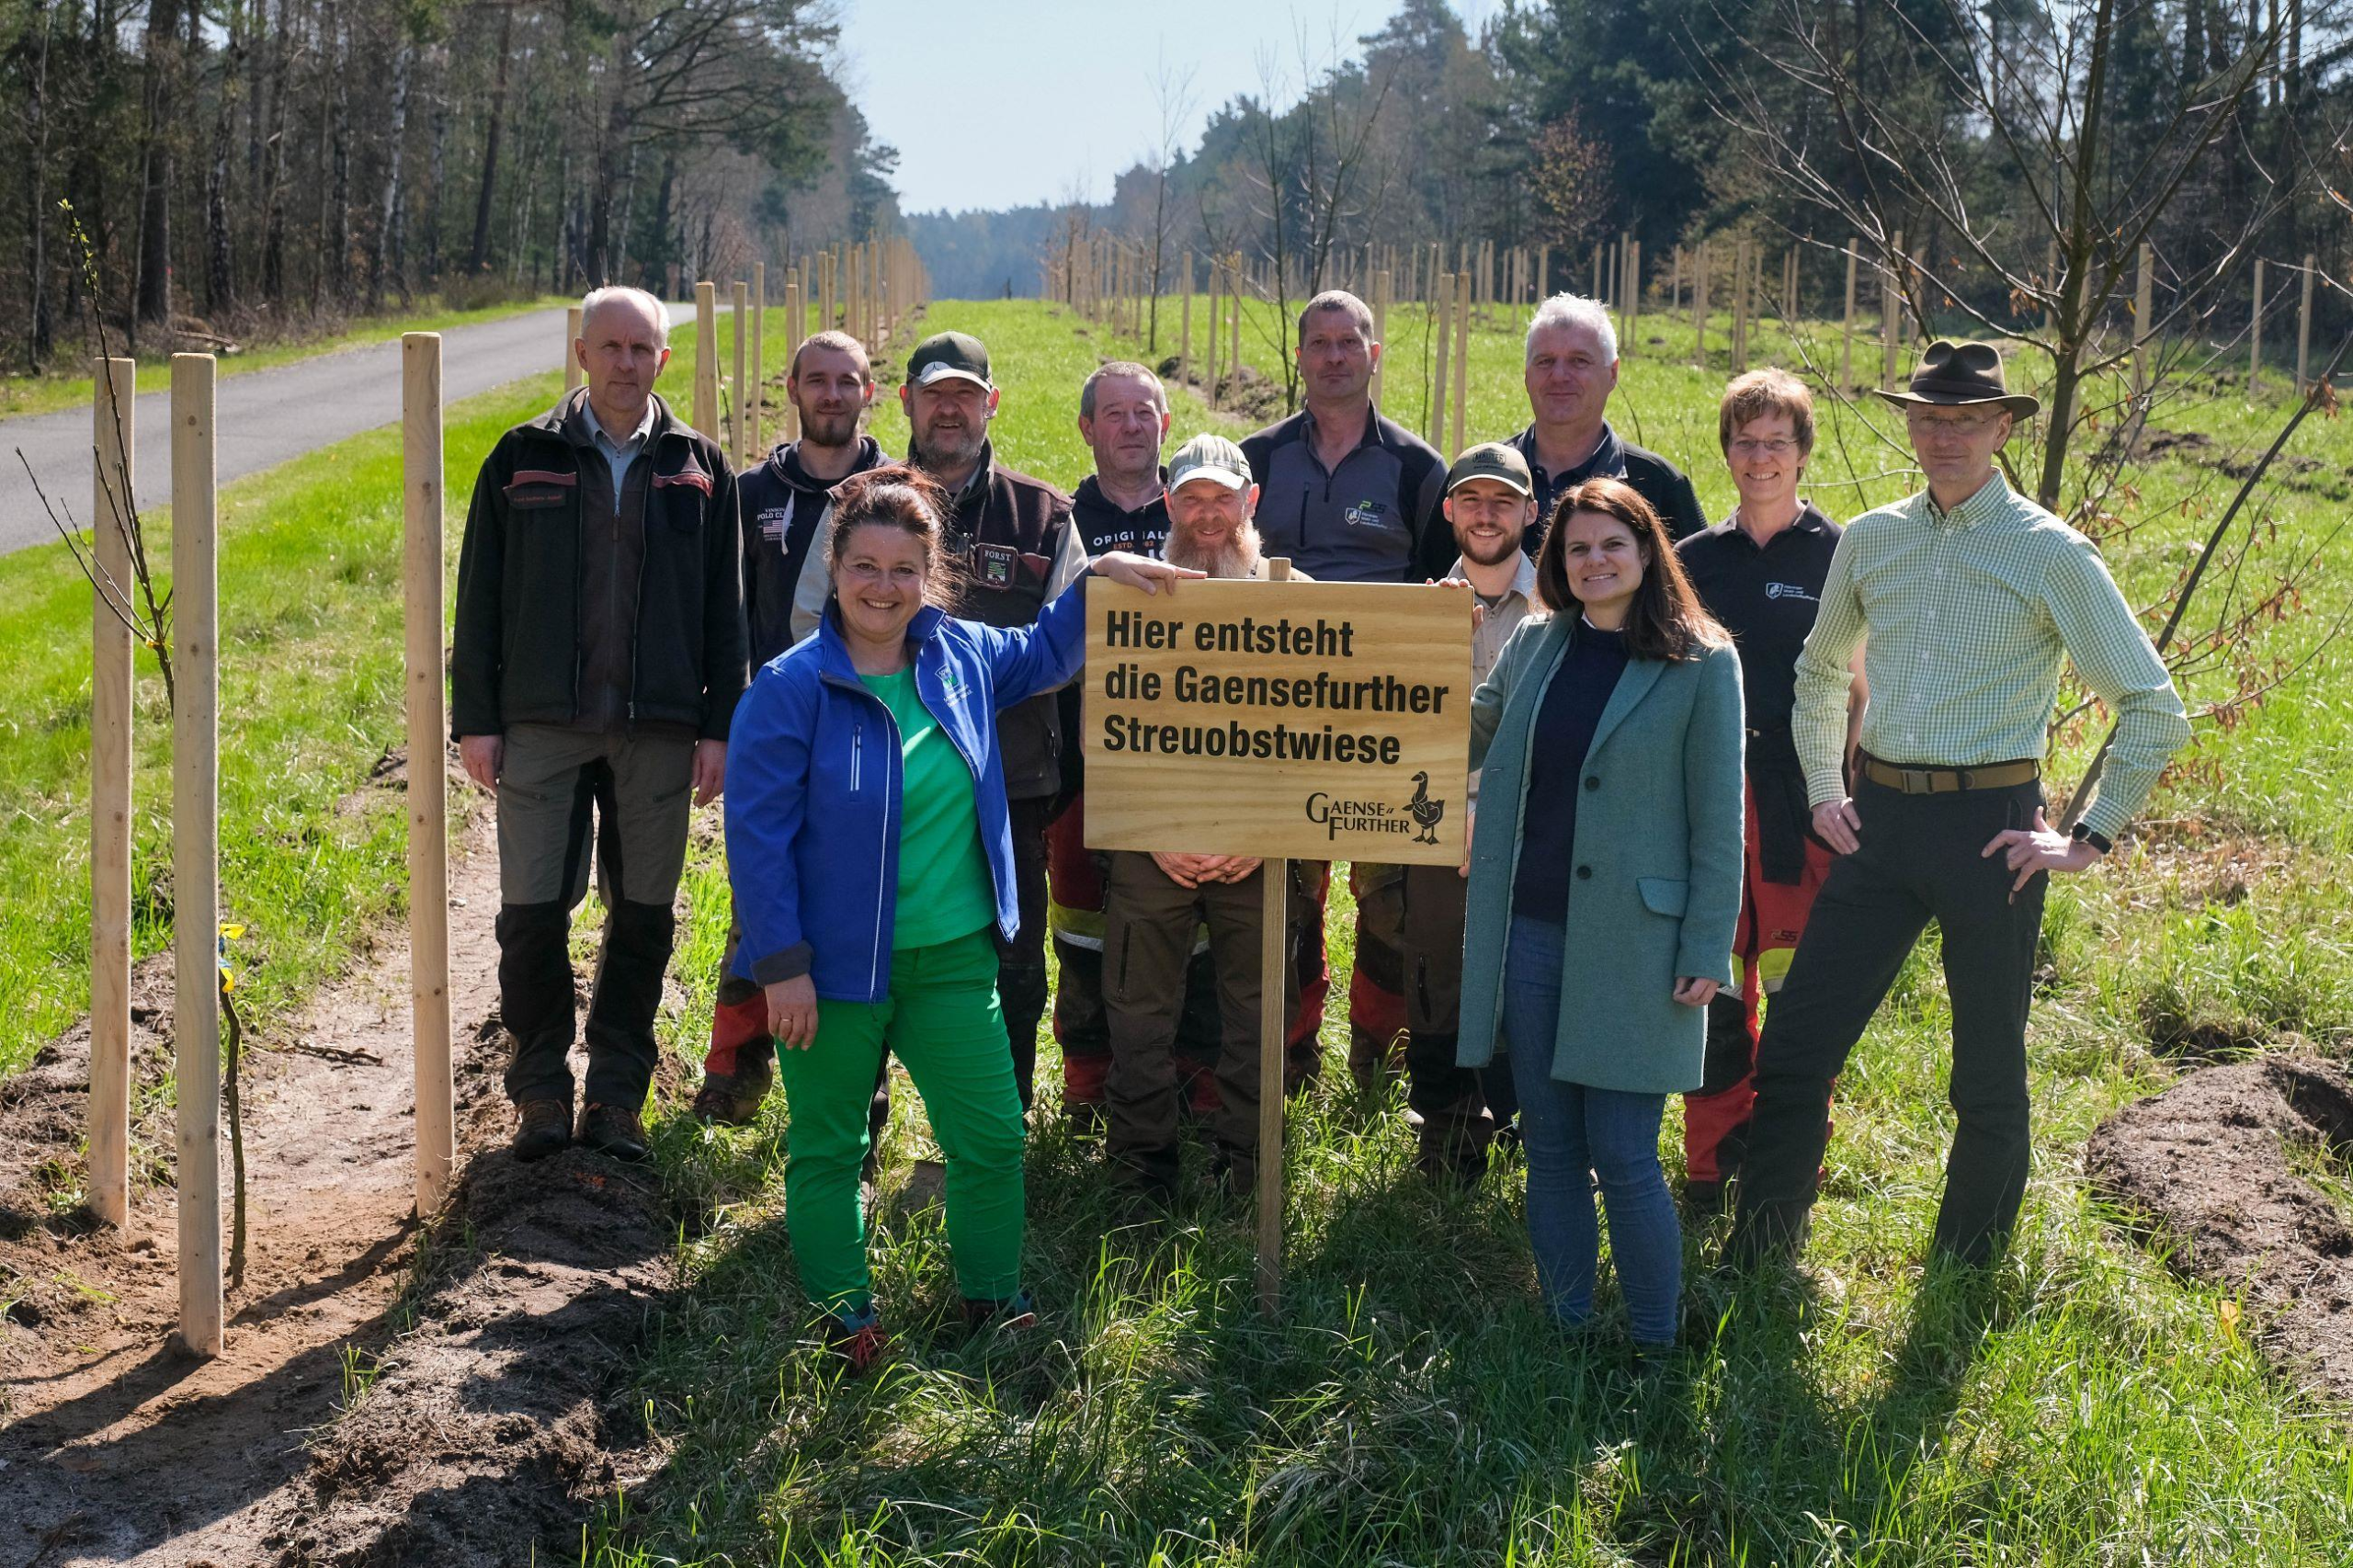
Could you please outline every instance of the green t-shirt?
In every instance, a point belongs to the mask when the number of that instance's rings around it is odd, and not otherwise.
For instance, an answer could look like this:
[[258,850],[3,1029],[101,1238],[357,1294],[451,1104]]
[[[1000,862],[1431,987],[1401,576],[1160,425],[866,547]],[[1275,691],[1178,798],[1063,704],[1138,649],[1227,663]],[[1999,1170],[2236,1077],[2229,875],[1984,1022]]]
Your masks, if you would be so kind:
[[930,946],[967,935],[995,921],[994,885],[979,835],[974,785],[971,770],[952,742],[920,701],[912,667],[889,676],[860,676],[861,682],[888,706],[901,733],[903,781],[893,950]]

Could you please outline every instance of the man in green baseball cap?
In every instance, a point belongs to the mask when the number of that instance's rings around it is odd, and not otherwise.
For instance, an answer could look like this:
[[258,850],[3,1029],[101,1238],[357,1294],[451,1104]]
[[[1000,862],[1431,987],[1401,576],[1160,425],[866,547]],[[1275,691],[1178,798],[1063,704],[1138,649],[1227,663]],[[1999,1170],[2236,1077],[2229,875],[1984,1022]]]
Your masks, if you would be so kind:
[[[1496,1130],[1511,1124],[1518,1107],[1507,1062],[1474,1071],[1455,1064],[1466,903],[1463,876],[1456,866],[1405,866],[1402,945],[1405,975],[1407,1119],[1418,1138],[1417,1166],[1431,1178],[1462,1184],[1474,1183],[1484,1167],[1487,1143]],[[1472,636],[1472,687],[1483,682],[1512,632],[1536,606],[1536,570],[1523,542],[1536,519],[1536,483],[1524,455],[1511,444],[1488,442],[1462,451],[1448,472],[1442,507],[1459,552],[1445,575],[1471,582],[1481,611]],[[1475,813],[1479,778],[1472,773],[1465,795]]]

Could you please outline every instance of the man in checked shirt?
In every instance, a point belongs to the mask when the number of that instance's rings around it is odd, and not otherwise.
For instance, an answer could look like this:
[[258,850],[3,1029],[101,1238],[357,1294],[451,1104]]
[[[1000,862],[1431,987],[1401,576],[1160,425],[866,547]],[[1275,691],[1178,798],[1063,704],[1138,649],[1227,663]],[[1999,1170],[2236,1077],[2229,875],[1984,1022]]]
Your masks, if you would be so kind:
[[[1957,1121],[1932,1253],[1974,1267],[1999,1257],[2020,1208],[2030,1165],[2025,1034],[2048,871],[2083,871],[2106,854],[2190,732],[2182,701],[2090,541],[2009,487],[1994,464],[2016,421],[2038,411],[2033,397],[2007,394],[2001,360],[1991,345],[1934,342],[1904,391],[1880,394],[1903,408],[1927,490],[1853,519],[1835,551],[1815,625],[1797,663],[1792,729],[1817,834],[1837,852],[1760,1042],[1755,1114],[1728,1256],[1745,1264],[1795,1253],[1816,1194],[1829,1090],[1927,921],[1938,922],[1954,1022],[1949,1096]],[[2117,716],[2117,734],[2095,798],[2069,837],[2050,828],[2039,776],[2063,657]],[[1851,654],[1862,643],[1870,694],[1851,799],[1842,771]]]

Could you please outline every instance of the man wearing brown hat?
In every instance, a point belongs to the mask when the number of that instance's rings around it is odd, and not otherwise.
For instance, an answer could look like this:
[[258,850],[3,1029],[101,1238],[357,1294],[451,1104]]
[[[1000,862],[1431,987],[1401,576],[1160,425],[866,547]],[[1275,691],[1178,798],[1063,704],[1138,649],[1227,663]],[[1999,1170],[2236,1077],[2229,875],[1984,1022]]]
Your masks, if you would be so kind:
[[[1957,1124],[1931,1253],[1972,1267],[1998,1259],[2019,1211],[2030,1165],[2025,1032],[2048,871],[2083,871],[2109,849],[2190,731],[2167,673],[2089,540],[2008,486],[1994,463],[2015,422],[2037,412],[2036,399],[2007,393],[2001,359],[1991,345],[1938,341],[1929,346],[1907,390],[1880,394],[1902,409],[1927,489],[1849,522],[1834,553],[1815,624],[1798,660],[1791,726],[1817,833],[1837,854],[1763,1031],[1752,1129],[1728,1256],[1740,1262],[1791,1255],[1801,1243],[1817,1185],[1830,1087],[1927,922],[1938,923],[1954,1024],[1949,1096]],[[2094,798],[2070,837],[2048,826],[2040,776],[2063,658],[2117,717],[2116,737]],[[1870,691],[1851,798],[1843,769],[1850,657],[1862,644]]]
[[[1507,1063],[1473,1070],[1456,1065],[1466,903],[1463,870],[1454,866],[1416,865],[1402,868],[1404,976],[1408,1034],[1405,1056],[1408,1117],[1418,1136],[1417,1165],[1427,1176],[1444,1181],[1472,1183],[1484,1169],[1487,1142],[1515,1113],[1517,1101]],[[1537,517],[1536,480],[1523,454],[1510,443],[1487,443],[1465,449],[1448,472],[1442,507],[1459,551],[1446,576],[1471,582],[1480,610],[1472,639],[1472,689],[1483,682],[1510,634],[1537,605],[1535,566],[1523,543]],[[1466,785],[1471,812],[1476,812],[1479,776],[1474,771]]]

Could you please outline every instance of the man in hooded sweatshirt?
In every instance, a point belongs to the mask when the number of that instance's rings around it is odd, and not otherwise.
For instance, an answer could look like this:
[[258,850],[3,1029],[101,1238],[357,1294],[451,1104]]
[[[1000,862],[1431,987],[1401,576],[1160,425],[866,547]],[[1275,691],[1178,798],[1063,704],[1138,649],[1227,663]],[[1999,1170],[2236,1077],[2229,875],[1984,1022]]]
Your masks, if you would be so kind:
[[[830,330],[808,337],[792,357],[786,391],[799,418],[801,437],[774,447],[762,462],[738,475],[745,605],[754,672],[798,642],[790,624],[796,589],[840,482],[888,461],[877,442],[858,427],[875,390],[870,363],[865,347],[848,333]],[[753,1120],[775,1080],[775,1058],[765,998],[758,985],[735,975],[733,960],[740,932],[731,924],[701,1089],[694,1101],[694,1113],[705,1121],[741,1126]]]

